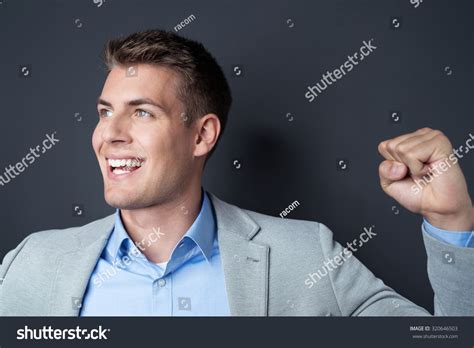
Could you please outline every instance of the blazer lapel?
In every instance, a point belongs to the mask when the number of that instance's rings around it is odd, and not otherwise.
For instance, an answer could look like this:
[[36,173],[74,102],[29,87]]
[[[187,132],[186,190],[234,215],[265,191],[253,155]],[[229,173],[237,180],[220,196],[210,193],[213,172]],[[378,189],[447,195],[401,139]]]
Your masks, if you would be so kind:
[[212,194],[208,193],[215,208],[218,239],[230,311],[232,316],[268,316],[268,289],[269,247],[257,243],[251,240],[260,231],[260,226],[241,209],[222,201]]
[[56,275],[53,282],[50,301],[51,305],[49,315],[56,316],[78,316],[82,302],[90,277],[114,226],[114,214],[103,219],[94,222],[81,228],[76,235],[77,239],[77,248],[71,251],[62,254],[58,256],[57,261]]

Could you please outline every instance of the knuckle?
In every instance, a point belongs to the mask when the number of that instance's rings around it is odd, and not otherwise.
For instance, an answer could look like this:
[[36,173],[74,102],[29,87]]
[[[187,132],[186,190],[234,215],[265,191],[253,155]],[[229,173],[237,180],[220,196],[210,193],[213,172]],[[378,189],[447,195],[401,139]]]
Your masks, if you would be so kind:
[[383,141],[379,143],[378,146],[378,150],[379,152],[383,152],[385,148],[386,144],[386,141]]
[[388,141],[386,145],[386,147],[389,151],[393,151],[392,152],[396,150],[396,144],[392,141]]
[[432,131],[432,129],[428,127],[424,127],[420,129],[416,132],[422,133],[426,133]]
[[396,147],[394,148],[396,153],[401,154],[406,154],[408,151],[407,146],[405,144],[401,143],[398,144],[394,146]]
[[437,130],[435,133],[434,138],[439,141],[440,144],[445,144],[443,145],[451,146],[451,143],[448,137],[441,131]]

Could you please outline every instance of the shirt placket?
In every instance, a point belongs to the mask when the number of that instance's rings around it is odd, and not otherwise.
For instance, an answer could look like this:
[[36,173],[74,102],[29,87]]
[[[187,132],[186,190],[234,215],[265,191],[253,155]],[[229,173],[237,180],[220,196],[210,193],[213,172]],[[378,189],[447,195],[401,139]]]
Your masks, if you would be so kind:
[[172,316],[172,274],[167,275],[169,276],[159,278],[154,280],[152,284],[152,297],[153,301],[152,308],[153,315],[158,316]]

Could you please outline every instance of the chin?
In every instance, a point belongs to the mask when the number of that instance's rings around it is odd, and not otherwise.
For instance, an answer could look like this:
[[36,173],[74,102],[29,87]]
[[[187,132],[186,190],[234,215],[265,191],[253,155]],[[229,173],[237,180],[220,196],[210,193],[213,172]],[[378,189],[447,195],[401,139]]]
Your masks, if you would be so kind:
[[141,195],[136,192],[132,193],[127,190],[123,191],[121,190],[113,189],[105,192],[105,200],[107,204],[115,208],[125,210],[131,210],[147,208],[157,203],[150,199],[150,197],[146,198],[144,194]]
[[116,192],[112,193],[105,193],[105,200],[107,204],[113,207],[118,209],[122,209],[126,210],[133,209],[144,208],[139,200],[140,199],[135,199],[128,193],[120,193]]

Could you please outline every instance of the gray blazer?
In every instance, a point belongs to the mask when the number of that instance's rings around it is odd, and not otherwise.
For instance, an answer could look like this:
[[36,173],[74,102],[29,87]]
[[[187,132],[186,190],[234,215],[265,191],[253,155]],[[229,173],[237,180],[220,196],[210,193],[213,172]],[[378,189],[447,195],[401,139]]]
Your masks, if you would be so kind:
[[[388,287],[353,256],[329,272],[311,287],[305,284],[309,274],[314,273],[323,266],[324,261],[342,252],[342,246],[334,241],[332,232],[324,225],[318,222],[277,218],[242,209],[227,203],[210,194],[216,214],[219,243],[230,310],[233,316],[426,316],[430,313],[401,296]],[[17,247],[6,255],[0,268],[0,316],[78,316],[80,306],[76,304],[82,301],[89,279],[114,226],[113,215],[82,226],[61,230],[51,230],[34,233],[25,238]],[[428,275],[435,294],[435,315],[474,315],[473,289],[474,249],[454,247],[434,239],[424,231],[424,241],[428,257]],[[448,252],[455,256],[455,262],[443,262],[443,255]]]

